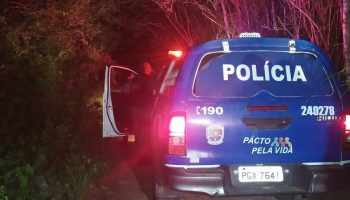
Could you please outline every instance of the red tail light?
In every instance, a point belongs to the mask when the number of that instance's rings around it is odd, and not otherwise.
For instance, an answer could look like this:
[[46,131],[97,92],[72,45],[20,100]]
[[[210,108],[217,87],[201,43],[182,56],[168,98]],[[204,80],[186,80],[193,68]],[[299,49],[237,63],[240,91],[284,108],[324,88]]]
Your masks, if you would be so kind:
[[344,117],[344,121],[345,141],[348,143],[350,143],[350,114],[348,113],[343,115]]
[[169,139],[168,150],[169,154],[180,155],[185,155],[186,151],[185,146],[185,131],[186,127],[185,126],[186,122],[185,120],[185,116],[181,115],[176,115],[171,118],[169,126]]
[[345,132],[346,134],[350,134],[350,114],[343,115],[345,116],[345,122],[344,120],[345,128]]

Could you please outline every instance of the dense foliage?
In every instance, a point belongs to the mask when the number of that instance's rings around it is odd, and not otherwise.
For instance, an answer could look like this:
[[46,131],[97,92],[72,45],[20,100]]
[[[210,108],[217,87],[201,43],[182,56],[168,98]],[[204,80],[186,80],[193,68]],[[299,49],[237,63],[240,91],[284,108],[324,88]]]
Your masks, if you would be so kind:
[[331,56],[336,67],[340,69],[344,67],[342,48],[342,22],[343,24],[341,13],[342,5],[342,1],[336,0],[322,0],[318,1],[308,0],[283,0],[279,1],[269,0],[247,0],[243,1],[237,0],[152,0],[161,8],[172,28],[174,33],[184,41],[185,45],[191,46],[200,42],[212,39],[237,37],[241,32],[258,32],[264,37],[282,37],[299,38],[309,40],[317,44],[324,49]]
[[298,0],[286,1],[265,0],[263,4],[258,0],[241,1],[235,0],[148,0],[70,0],[2,0],[0,10],[0,196],[0,200],[11,199],[79,199],[85,190],[90,189],[91,182],[107,166],[94,154],[93,146],[97,144],[101,133],[101,114],[100,105],[104,65],[108,63],[129,62],[134,65],[136,61],[151,59],[155,65],[157,55],[149,52],[157,52],[176,46],[189,46],[211,39],[237,36],[238,32],[249,31],[261,32],[265,36],[284,36],[299,37],[314,41],[326,49],[338,66],[343,66],[340,12],[339,0],[325,1]]
[[98,162],[93,162],[93,154],[87,155],[85,146],[92,144],[98,138],[100,131],[99,108],[94,97],[101,93],[101,77],[104,64],[111,61],[108,51],[111,46],[106,44],[111,40],[110,35],[114,35],[118,12],[118,2],[105,0],[103,4],[98,1],[82,0],[68,1],[7,1],[3,3],[0,12],[0,55],[0,135],[1,139],[0,152],[0,199],[44,199],[49,197],[56,199],[76,199],[82,191],[87,189],[89,181],[105,166]]

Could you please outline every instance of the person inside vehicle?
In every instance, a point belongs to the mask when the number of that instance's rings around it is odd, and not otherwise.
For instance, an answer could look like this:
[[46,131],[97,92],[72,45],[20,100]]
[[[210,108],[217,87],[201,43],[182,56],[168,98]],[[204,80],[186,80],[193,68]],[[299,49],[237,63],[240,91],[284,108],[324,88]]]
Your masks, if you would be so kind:
[[135,97],[140,97],[144,101],[135,101],[135,106],[140,107],[147,108],[152,102],[152,98],[153,94],[154,84],[153,69],[149,62],[143,62],[139,67],[139,74],[137,77],[133,78],[133,80],[131,84],[131,90],[134,94]]
[[139,67],[139,75],[132,80],[131,86],[132,96],[133,94],[132,100],[132,104],[133,126],[136,138],[137,143],[141,141],[143,144],[147,142],[148,137],[150,128],[150,118],[153,105],[154,101],[154,97],[153,92],[155,85],[155,79],[153,75],[153,69],[150,63],[144,61]]
[[127,80],[124,84],[122,88],[123,93],[130,93],[131,91],[131,86],[132,82],[134,79],[136,75],[135,73],[130,72],[130,73],[127,78]]

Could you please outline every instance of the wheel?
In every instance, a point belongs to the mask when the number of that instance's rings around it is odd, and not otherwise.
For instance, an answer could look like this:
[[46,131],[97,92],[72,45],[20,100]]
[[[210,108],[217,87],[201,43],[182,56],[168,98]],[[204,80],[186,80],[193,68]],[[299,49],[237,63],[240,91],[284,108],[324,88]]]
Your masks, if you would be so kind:
[[154,187],[154,200],[180,200],[182,197],[182,193],[178,191],[176,191],[166,186],[159,184],[155,182]]
[[280,195],[276,195],[274,196],[276,200],[295,200],[296,199],[296,195],[292,194],[278,194]]
[[182,199],[182,192],[178,191],[175,190],[167,186],[166,185],[164,180],[165,180],[163,169],[164,163],[163,165],[162,153],[160,149],[162,148],[160,142],[160,134],[162,133],[159,120],[162,118],[158,117],[154,120],[154,121],[152,129],[151,136],[152,139],[150,140],[152,149],[152,158],[154,167],[152,168],[154,169],[153,174],[154,178],[153,183],[154,181],[153,195],[152,195],[154,200],[178,200]]

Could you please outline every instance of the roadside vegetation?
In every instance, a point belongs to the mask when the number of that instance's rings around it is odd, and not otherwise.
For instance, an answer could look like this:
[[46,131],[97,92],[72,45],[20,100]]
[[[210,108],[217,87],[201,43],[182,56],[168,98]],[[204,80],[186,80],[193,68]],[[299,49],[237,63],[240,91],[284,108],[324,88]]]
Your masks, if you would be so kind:
[[96,1],[78,0],[74,1],[8,1],[2,4],[0,11],[0,55],[0,156],[0,199],[78,199],[83,192],[90,189],[91,182],[102,172],[106,169],[107,164],[97,157],[97,153],[90,150],[98,141],[101,130],[100,120],[101,116],[99,97],[103,91],[101,81],[105,64],[113,61],[108,55],[107,41],[113,40],[107,34],[112,34],[117,8],[113,1],[104,1],[104,5]]
[[[99,156],[93,149],[101,141],[101,98],[105,64],[120,63],[119,56],[136,55],[141,52],[159,50],[176,47],[188,47],[204,41],[218,38],[235,37],[241,32],[260,32],[263,36],[300,38],[311,40],[326,50],[331,57],[339,71],[345,71],[346,62],[349,58],[349,29],[345,6],[347,1],[331,0],[314,1],[310,0],[292,0],[288,1],[258,0],[209,0],[205,1],[169,0],[107,0],[103,1],[93,0],[57,0],[49,1],[27,0],[5,0],[1,2],[0,15],[0,200],[25,199],[80,199],[86,190],[92,190],[92,182],[108,169],[108,163]],[[148,54],[141,58],[157,59]],[[129,44],[137,44],[137,49],[132,49]]]

